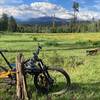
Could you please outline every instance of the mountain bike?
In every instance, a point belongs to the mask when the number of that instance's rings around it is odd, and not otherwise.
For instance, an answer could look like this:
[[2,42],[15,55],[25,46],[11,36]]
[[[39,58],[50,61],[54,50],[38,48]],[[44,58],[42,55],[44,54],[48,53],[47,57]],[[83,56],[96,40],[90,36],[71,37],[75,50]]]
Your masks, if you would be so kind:
[[[39,46],[38,47],[35,53],[33,53],[33,57],[32,57],[24,62],[24,70],[26,75],[28,74],[33,76],[34,84],[36,88],[39,92],[46,93],[51,93],[55,95],[59,95],[66,92],[70,86],[71,82],[70,83],[70,78],[67,72],[61,68],[59,67],[53,67],[53,66],[51,67],[47,66],[43,63],[42,59],[41,59],[38,57],[39,53],[42,48],[43,47]],[[2,52],[0,52],[0,53],[6,62],[7,64],[10,68],[10,70],[6,69],[6,68],[1,66],[0,69],[1,69],[0,72],[1,70],[0,74],[0,78],[4,79],[5,78],[9,78],[12,80],[10,81],[15,80],[16,80],[16,69],[11,66],[11,65]]]

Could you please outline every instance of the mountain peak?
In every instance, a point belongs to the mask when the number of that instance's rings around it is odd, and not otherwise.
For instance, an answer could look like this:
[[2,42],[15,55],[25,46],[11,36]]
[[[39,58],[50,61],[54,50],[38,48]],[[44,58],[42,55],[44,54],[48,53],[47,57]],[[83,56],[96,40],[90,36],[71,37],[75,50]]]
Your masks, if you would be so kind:
[[66,23],[68,21],[65,19],[63,19],[55,17],[55,18],[49,16],[45,16],[43,17],[35,18],[31,18],[24,21],[20,20],[21,19],[17,20],[17,23],[22,24],[35,25],[35,24],[44,25],[48,25],[49,23],[49,25],[53,23],[54,20],[57,25],[61,25],[62,23]]

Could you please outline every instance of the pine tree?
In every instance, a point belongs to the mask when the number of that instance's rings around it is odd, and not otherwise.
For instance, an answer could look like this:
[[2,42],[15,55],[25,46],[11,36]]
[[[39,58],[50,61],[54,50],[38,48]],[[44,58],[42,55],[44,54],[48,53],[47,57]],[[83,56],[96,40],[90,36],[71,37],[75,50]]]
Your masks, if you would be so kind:
[[16,21],[12,15],[9,19],[8,24],[8,31],[15,32],[17,31],[17,25]]
[[76,26],[77,16],[77,12],[79,12],[79,3],[75,1],[74,0],[73,5],[74,17],[74,18],[73,22],[74,20],[73,25],[73,32],[76,32]]
[[2,16],[1,21],[1,30],[3,31],[7,31],[8,27],[8,15],[4,13]]

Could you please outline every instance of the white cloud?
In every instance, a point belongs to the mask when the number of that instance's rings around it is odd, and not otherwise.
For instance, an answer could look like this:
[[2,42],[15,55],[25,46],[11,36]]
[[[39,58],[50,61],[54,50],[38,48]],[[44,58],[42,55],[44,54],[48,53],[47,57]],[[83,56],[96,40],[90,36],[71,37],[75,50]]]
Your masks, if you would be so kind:
[[29,18],[34,18],[44,16],[53,16],[55,13],[56,17],[63,18],[67,18],[72,17],[68,14],[67,13],[68,11],[62,7],[55,4],[53,4],[46,2],[36,2],[34,3],[29,4],[31,5],[24,4],[16,7],[12,6],[14,7],[9,6],[11,7],[1,7],[0,10],[0,14],[5,13],[12,15],[15,17],[20,18],[18,17],[26,19]]
[[[67,13],[68,11],[62,7],[58,5],[44,2],[35,2],[37,3],[32,3],[31,6],[34,10],[39,10],[40,13],[48,16],[51,16],[55,14],[57,16],[55,17],[63,18],[68,18],[69,16]],[[66,17],[64,17],[64,16],[65,16]]]
[[[30,5],[25,4],[17,6],[18,7],[13,6],[7,7],[7,6],[5,7],[1,6],[0,9],[0,15],[2,15],[2,13],[7,13],[9,16],[9,14],[12,15],[17,18],[27,19],[28,18],[33,18],[45,16],[53,16],[55,14],[56,17],[67,19],[72,18],[73,12],[70,12],[64,8],[58,5],[46,2],[33,2],[35,3],[31,3]],[[100,16],[99,12],[92,11],[87,8],[80,8],[80,12],[78,14],[78,18],[81,19],[85,20],[89,19],[89,20],[93,18],[93,17],[97,19],[99,19],[100,17]]]
[[100,19],[100,13],[92,10],[90,10],[87,8],[80,8],[80,14],[79,12],[78,17],[79,19],[88,20],[92,20],[92,18],[99,19]]

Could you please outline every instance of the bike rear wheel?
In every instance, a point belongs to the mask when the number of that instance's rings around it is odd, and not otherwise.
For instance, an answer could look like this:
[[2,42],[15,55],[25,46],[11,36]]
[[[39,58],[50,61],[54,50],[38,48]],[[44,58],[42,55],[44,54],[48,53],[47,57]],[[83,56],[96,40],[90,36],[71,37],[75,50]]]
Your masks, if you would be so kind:
[[43,91],[48,92],[54,95],[60,95],[66,92],[70,86],[71,81],[70,83],[70,78],[68,74],[61,68],[48,68],[48,72],[50,76],[53,80],[53,84],[51,85],[49,84],[45,77],[43,73],[38,73],[40,74],[35,75],[34,79],[34,83],[37,89],[41,91],[42,93],[42,91],[45,92]]

